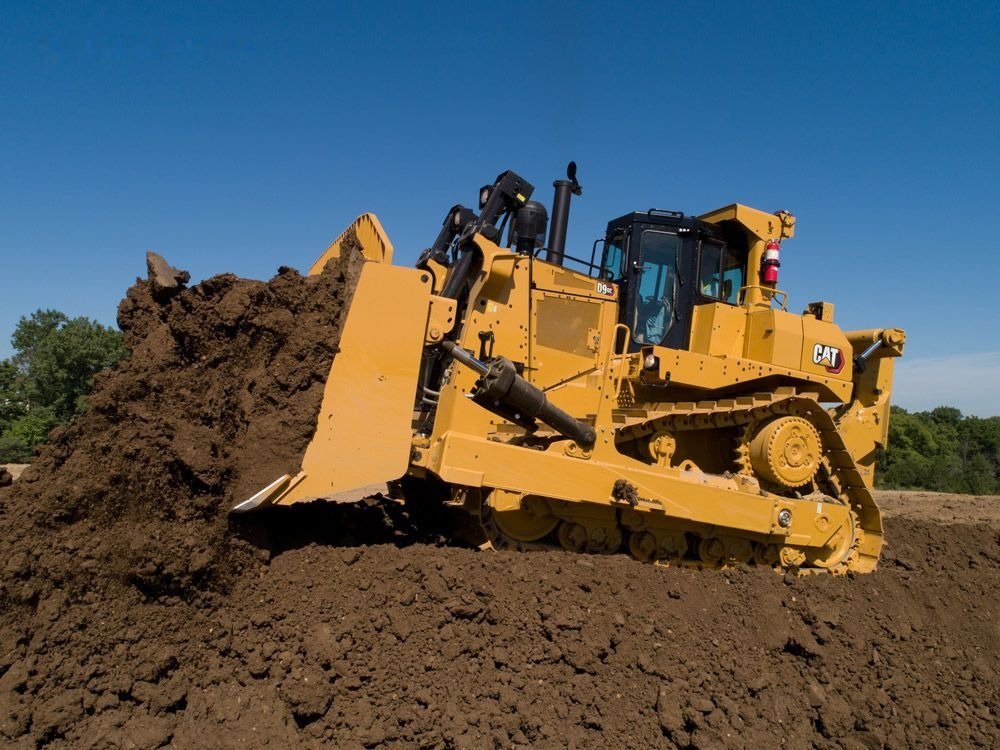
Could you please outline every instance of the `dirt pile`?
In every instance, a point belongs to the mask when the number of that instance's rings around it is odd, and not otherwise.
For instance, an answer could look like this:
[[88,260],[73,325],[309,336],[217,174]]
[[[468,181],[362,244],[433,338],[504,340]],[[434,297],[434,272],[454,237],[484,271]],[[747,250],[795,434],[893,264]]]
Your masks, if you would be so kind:
[[148,280],[137,280],[119,307],[119,323],[132,356],[117,369],[99,376],[84,416],[57,433],[0,504],[4,527],[13,544],[8,567],[25,583],[6,586],[6,597],[31,604],[53,587],[92,588],[130,581],[152,597],[162,593],[190,594],[190,590],[219,588],[256,550],[227,533],[226,511],[235,499],[243,498],[287,471],[294,471],[314,427],[327,373],[335,353],[346,300],[361,259],[353,248],[318,277],[306,278],[286,268],[267,284],[222,274],[186,290],[187,274],[150,255]]
[[306,539],[248,570],[228,594],[203,593],[191,599],[145,599],[135,590],[106,598],[76,591],[53,592],[15,624],[7,621],[0,646],[0,695],[7,696],[0,731],[14,746],[125,747],[593,747],[769,747],[784,741],[789,747],[995,747],[998,739],[997,589],[1000,570],[997,528],[899,519],[888,523],[894,546],[877,574],[852,578],[786,579],[754,567],[716,574],[643,566],[622,556],[594,557],[559,553],[490,553],[421,544],[358,546],[357,529],[409,543],[384,500],[339,507],[333,519],[312,508],[311,522],[340,521],[346,530],[340,539],[330,524],[321,546]]
[[780,576],[754,567],[710,574],[640,565],[622,556],[596,557],[559,553],[483,553],[448,545],[386,498],[272,509],[234,525],[225,517],[228,506],[296,465],[315,422],[324,377],[335,353],[345,294],[358,270],[356,256],[309,280],[287,269],[265,284],[222,275],[185,290],[180,272],[160,263],[124,299],[119,314],[133,355],[129,362],[99,380],[87,415],[57,436],[15,485],[0,495],[0,746],[97,748],[286,747],[771,747],[995,747],[999,743],[997,591],[1000,585],[1000,509],[986,499],[971,516],[927,502],[887,522],[889,547],[878,573],[850,578]]

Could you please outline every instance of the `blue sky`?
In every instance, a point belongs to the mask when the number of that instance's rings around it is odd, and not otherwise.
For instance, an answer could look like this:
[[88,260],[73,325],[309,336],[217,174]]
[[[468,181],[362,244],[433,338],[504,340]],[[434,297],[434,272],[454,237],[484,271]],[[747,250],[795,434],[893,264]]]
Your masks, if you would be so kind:
[[843,327],[901,326],[909,331],[907,358],[899,364],[896,402],[914,410],[946,403],[983,416],[1000,412],[1000,316],[989,271],[998,255],[1000,83],[1000,6],[994,3],[477,3],[51,3],[0,2],[0,259],[0,357],[10,354],[8,338],[19,316],[46,306],[112,323],[121,294],[144,270],[144,251],[152,248],[199,279],[221,272],[268,279],[281,264],[304,269],[357,213],[377,212],[396,246],[398,262],[411,263],[436,234],[448,206],[475,203],[478,187],[509,167],[533,181],[546,204],[569,159],[576,159],[585,194],[572,205],[569,251],[585,255],[609,218],[651,206],[699,213],[737,200],[767,210],[786,208],[798,216],[797,237],[783,247],[782,281],[794,310],[817,298],[834,302]]

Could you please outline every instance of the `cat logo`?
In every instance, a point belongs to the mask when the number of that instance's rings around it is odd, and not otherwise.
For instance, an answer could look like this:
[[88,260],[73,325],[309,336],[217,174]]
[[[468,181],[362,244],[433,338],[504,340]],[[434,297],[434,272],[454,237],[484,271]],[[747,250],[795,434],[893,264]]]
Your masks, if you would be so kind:
[[833,374],[839,374],[843,369],[845,360],[843,352],[838,348],[818,343],[814,347],[812,360],[814,364],[825,367],[827,371]]
[[597,293],[602,295],[609,296],[613,296],[615,292],[615,289],[613,285],[600,281],[596,282],[596,289]]

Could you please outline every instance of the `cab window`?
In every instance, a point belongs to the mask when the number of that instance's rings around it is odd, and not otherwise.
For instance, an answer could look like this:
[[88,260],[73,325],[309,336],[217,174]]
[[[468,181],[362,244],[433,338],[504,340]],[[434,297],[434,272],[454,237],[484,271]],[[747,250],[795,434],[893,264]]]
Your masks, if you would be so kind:
[[739,303],[740,290],[744,285],[746,258],[740,254],[732,252],[725,244],[704,240],[701,244],[701,256],[698,279],[698,291],[704,297],[734,305]]
[[624,274],[623,264],[625,237],[625,232],[620,230],[610,235],[606,239],[601,265],[601,278],[608,280],[616,280],[622,278]]

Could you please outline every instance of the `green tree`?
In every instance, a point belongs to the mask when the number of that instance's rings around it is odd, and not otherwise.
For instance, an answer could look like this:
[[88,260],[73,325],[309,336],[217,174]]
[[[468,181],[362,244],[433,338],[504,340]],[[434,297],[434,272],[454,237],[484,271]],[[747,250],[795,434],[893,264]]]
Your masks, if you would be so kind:
[[126,355],[121,333],[83,317],[69,320],[50,331],[33,345],[29,361],[29,396],[37,403],[51,408],[57,421],[65,422],[84,408],[83,398],[90,390],[95,372],[113,366]]
[[979,494],[1000,494],[1000,417],[982,418],[964,415],[954,407],[939,407],[927,412],[911,413],[893,406],[890,421],[889,448],[879,455],[879,485],[886,488],[916,489]]
[[43,310],[39,309],[29,317],[21,317],[11,338],[11,343],[16,352],[13,362],[23,371],[30,369],[30,362],[37,347],[50,335],[57,330],[69,320],[64,313],[54,310]]
[[968,417],[959,424],[957,432],[956,453],[961,469],[961,481],[962,491],[978,494],[989,494],[1000,493],[1000,417],[984,419],[976,417]]
[[10,423],[7,428],[0,436],[0,463],[30,463],[34,454],[34,446],[44,442],[48,434],[58,423],[51,410],[41,405],[33,408],[26,414]]
[[878,459],[880,483],[884,486],[901,488],[916,487],[927,487],[933,480],[935,469],[940,463],[943,452],[934,430],[916,414],[911,414],[900,407],[891,407],[889,449]]
[[21,318],[12,337],[15,356],[0,362],[0,462],[21,462],[30,460],[33,446],[43,441],[52,427],[66,422],[85,409],[85,396],[90,390],[95,372],[114,365],[127,355],[120,332],[84,317],[70,318],[59,310],[38,310],[30,316]]
[[25,414],[27,400],[22,388],[22,380],[19,376],[18,367],[10,360],[0,360],[0,435],[6,429],[9,424]]

